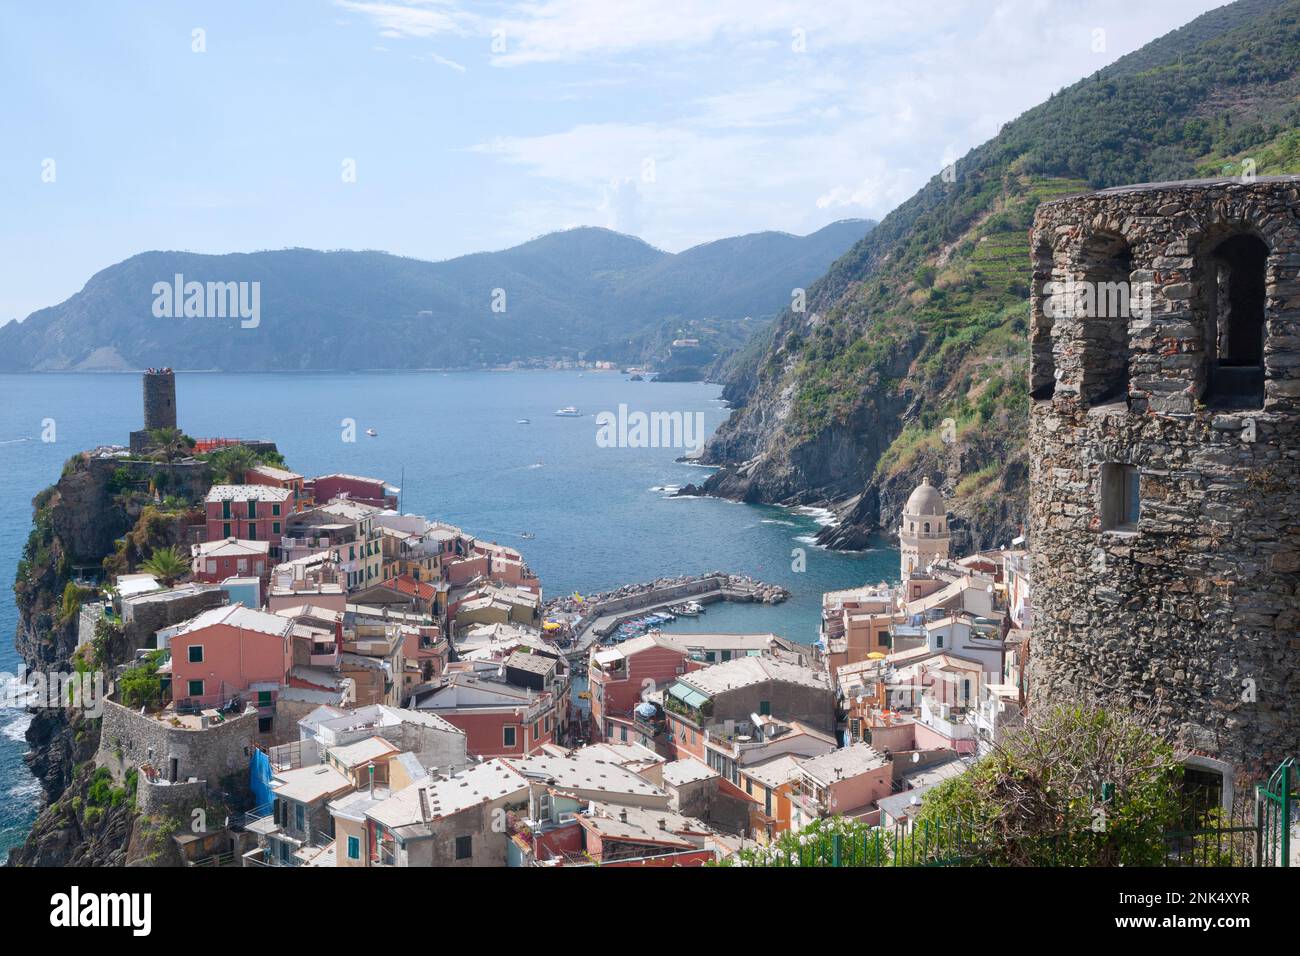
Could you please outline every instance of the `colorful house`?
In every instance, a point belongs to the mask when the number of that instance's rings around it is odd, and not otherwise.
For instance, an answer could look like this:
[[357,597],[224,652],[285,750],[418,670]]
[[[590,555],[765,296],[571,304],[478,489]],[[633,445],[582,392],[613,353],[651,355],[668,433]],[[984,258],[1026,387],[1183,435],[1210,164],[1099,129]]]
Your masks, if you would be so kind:
[[235,697],[252,699],[261,707],[271,707],[275,690],[282,686],[292,663],[292,620],[235,604],[211,609],[195,617],[172,636],[170,668],[173,701],[193,707],[215,707]]
[[244,477],[245,484],[256,484],[282,488],[292,492],[292,511],[301,511],[313,504],[313,498],[306,490],[305,485],[306,479],[297,473],[267,465],[261,464],[247,471]]
[[344,498],[355,503],[383,509],[396,509],[400,489],[376,478],[339,473],[317,477],[305,483],[305,490],[311,494],[316,502],[325,503],[337,498]]
[[209,543],[233,538],[248,541],[266,540],[271,542],[271,557],[278,557],[280,540],[287,517],[293,510],[292,492],[284,488],[262,485],[213,485],[205,500],[206,539]]
[[232,577],[256,577],[264,580],[269,577],[270,567],[269,555],[271,544],[268,540],[243,540],[236,538],[227,538],[191,545],[192,560],[191,568],[194,579],[207,583],[220,583]]

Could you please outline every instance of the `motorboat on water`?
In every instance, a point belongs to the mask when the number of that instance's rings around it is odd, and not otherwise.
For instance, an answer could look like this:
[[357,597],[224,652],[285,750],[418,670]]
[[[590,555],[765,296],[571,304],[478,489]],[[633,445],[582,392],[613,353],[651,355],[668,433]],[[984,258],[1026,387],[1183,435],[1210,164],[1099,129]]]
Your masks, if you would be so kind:
[[559,417],[580,417],[581,413],[577,407],[573,406],[566,406],[556,410],[555,415]]
[[373,427],[365,429],[365,434],[370,437],[376,437],[378,433]]

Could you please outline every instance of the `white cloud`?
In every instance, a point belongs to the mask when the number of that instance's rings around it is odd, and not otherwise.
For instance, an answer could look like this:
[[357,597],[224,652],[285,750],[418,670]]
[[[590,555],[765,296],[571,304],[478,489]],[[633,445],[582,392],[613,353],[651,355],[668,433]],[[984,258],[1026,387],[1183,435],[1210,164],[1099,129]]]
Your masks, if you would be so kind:
[[[808,231],[844,215],[881,218],[942,169],[1046,96],[1190,18],[1185,0],[1155,0],[1139,7],[1125,0],[1062,5],[1040,0],[1004,0],[993,7],[976,0],[935,0],[923,10],[888,0],[715,0],[705,6],[692,0],[513,0],[470,5],[456,0],[336,0],[341,6],[369,18],[376,28],[415,38],[455,36],[513,75],[522,94],[539,102],[592,101],[592,109],[575,121],[573,111],[539,109],[522,129],[506,129],[471,148],[528,176],[523,199],[492,215],[504,232],[546,231],[546,220],[611,225],[671,250],[731,233],[768,228]],[[1108,49],[1102,56],[1092,50],[1095,29],[1106,29]],[[640,175],[647,159],[656,165],[653,183]],[[492,49],[494,30],[505,44]]]

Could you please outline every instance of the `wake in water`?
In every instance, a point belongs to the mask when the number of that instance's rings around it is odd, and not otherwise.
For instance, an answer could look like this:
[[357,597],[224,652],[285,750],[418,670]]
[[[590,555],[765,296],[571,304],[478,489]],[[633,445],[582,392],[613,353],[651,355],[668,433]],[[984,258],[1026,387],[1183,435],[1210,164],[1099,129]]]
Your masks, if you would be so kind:
[[21,437],[19,438],[4,440],[0,440],[0,446],[13,445],[32,441],[32,437]]

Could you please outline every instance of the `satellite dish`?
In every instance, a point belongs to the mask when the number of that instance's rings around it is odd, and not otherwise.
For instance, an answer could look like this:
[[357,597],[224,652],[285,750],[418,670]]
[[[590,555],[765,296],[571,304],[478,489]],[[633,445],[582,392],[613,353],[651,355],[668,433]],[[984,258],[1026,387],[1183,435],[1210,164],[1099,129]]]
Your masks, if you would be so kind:
[[920,755],[919,752],[914,752],[912,756],[912,763],[918,763],[920,759]]

